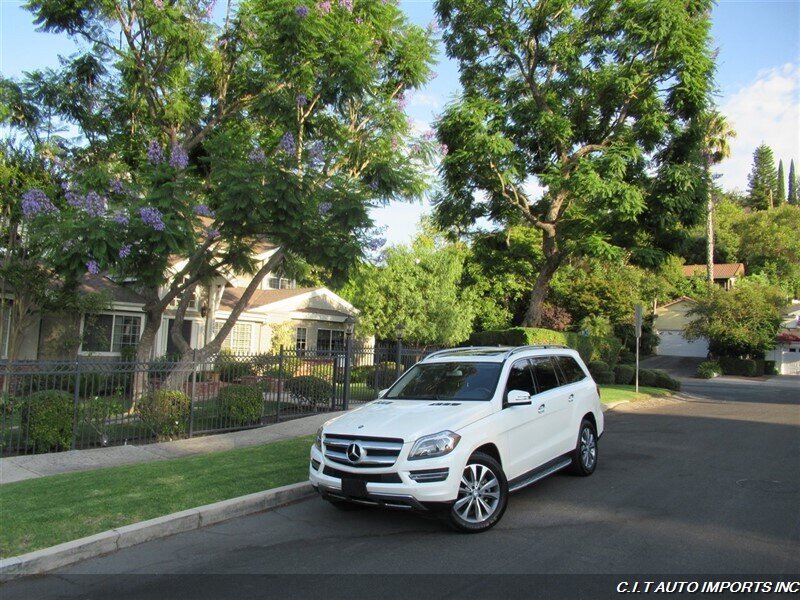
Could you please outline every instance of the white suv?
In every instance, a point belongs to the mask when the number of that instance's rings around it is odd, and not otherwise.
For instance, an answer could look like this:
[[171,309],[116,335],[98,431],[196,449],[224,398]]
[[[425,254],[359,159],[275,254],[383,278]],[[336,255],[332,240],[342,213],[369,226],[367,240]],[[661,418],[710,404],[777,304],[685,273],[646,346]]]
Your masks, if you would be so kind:
[[429,355],[406,372],[375,401],[329,421],[320,428],[311,451],[310,481],[323,498],[344,509],[357,504],[442,512],[459,531],[476,532],[489,529],[499,521],[506,509],[508,494],[569,466],[578,475],[591,475],[597,466],[598,442],[604,426],[599,391],[577,352],[560,346],[529,346],[516,348],[478,347],[443,350]]

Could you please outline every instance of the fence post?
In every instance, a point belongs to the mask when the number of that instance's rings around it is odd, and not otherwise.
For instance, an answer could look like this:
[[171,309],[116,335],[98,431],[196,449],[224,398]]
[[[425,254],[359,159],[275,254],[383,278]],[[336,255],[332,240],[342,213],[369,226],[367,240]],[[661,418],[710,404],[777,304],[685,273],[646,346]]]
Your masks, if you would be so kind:
[[71,449],[75,450],[77,446],[78,426],[78,410],[80,390],[80,355],[77,355],[75,365],[75,379],[74,402],[73,417],[72,440]]
[[193,437],[194,421],[193,417],[194,415],[195,391],[197,376],[196,349],[192,349],[193,356],[192,361],[192,377],[190,399],[189,429],[188,434],[189,438]]
[[352,334],[346,336],[345,360],[344,371],[343,410],[349,410],[350,390],[351,377],[352,355],[353,351],[352,338]]
[[395,364],[396,362],[395,373],[395,379],[398,379],[401,373],[401,367],[402,339],[399,335],[397,339],[396,350],[396,357]]
[[276,417],[276,423],[280,421],[281,404],[282,394],[285,382],[284,381],[284,374],[283,370],[284,364],[284,346],[280,344],[279,355],[278,385],[277,394]]

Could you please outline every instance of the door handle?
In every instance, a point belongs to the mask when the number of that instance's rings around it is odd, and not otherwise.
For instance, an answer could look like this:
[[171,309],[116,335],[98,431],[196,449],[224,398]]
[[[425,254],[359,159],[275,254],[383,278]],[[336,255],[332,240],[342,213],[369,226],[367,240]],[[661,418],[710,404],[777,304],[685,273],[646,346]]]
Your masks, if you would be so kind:
[[570,394],[568,400],[569,402],[573,402],[574,400],[574,394]]
[[545,404],[541,404],[538,408],[538,413],[541,414],[545,412]]

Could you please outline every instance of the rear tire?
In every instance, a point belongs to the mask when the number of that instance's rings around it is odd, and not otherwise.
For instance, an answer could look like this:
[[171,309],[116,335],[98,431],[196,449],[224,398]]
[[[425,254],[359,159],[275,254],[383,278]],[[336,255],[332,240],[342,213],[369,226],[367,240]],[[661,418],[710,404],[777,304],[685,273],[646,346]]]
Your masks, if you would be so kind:
[[572,464],[569,470],[574,474],[580,476],[589,476],[595,471],[598,459],[598,440],[596,431],[594,426],[588,419],[584,419],[581,424],[575,449],[572,453]]
[[508,496],[508,484],[501,466],[494,458],[484,453],[477,452],[469,458],[462,474],[458,495],[448,514],[448,524],[457,531],[467,533],[476,533],[488,530],[500,521],[507,506]]

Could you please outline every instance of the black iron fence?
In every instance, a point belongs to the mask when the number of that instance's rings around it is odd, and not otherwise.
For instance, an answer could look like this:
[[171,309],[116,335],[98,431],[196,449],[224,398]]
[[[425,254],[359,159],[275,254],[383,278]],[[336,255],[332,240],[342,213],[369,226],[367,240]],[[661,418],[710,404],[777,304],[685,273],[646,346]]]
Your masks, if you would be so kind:
[[0,453],[5,456],[130,444],[138,444],[250,428],[323,412],[340,410],[375,399],[379,391],[388,387],[404,371],[434,349],[396,346],[321,350],[281,349],[274,353],[246,356],[223,354],[204,360],[181,361],[164,358],[144,363],[83,357],[69,362],[0,362]]

